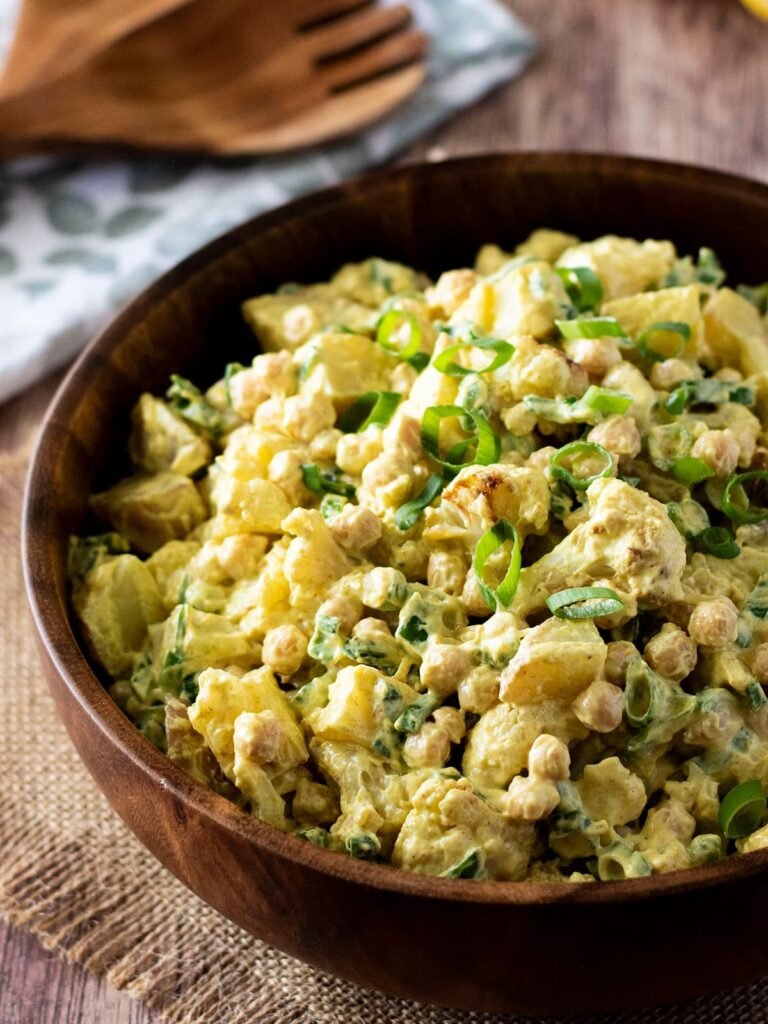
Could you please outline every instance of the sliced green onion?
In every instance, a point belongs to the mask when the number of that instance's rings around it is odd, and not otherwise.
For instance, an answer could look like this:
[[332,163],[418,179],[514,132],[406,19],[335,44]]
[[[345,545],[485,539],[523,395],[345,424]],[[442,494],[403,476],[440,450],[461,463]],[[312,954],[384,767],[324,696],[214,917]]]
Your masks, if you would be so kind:
[[563,337],[569,340],[574,340],[583,338],[592,339],[607,337],[627,338],[627,333],[614,317],[596,317],[594,318],[584,318],[573,320],[556,320],[555,323]]
[[697,543],[708,553],[720,559],[734,559],[740,554],[740,547],[727,529],[723,527],[709,526],[702,531],[696,539]]
[[[383,348],[403,360],[407,360],[415,356],[420,350],[422,339],[422,330],[418,320],[412,313],[403,310],[391,309],[378,320],[376,340]],[[405,324],[407,328],[407,340],[400,344],[395,341],[393,336],[399,332]]]
[[396,510],[394,517],[395,525],[402,531],[408,530],[417,522],[423,511],[446,486],[446,480],[438,474],[433,474],[428,479],[422,491],[414,498],[405,503]]
[[[488,530],[483,535],[478,542],[473,557],[473,568],[483,597],[490,610],[495,611],[500,603],[504,607],[508,607],[515,595],[519,580],[521,565],[521,547],[519,535],[515,527],[507,519],[500,519]],[[506,572],[502,581],[495,589],[489,586],[483,579],[484,568],[490,556],[496,552],[507,541],[513,543]]]
[[[514,353],[516,347],[508,342],[492,338],[474,338],[472,340],[454,345],[447,348],[434,358],[433,365],[438,371],[450,376],[466,376],[473,373],[482,374],[493,372],[508,362]],[[484,368],[476,370],[468,368],[454,361],[453,356],[472,348],[491,350],[497,354]]]
[[743,484],[750,481],[757,481],[764,482],[768,481],[768,470],[757,470],[734,475],[728,480],[722,495],[722,510],[732,521],[741,524],[751,524],[763,522],[768,519],[768,507],[752,505]]
[[679,502],[669,502],[666,506],[669,517],[683,537],[687,539],[693,539],[698,537],[711,526],[707,511],[701,504],[690,498],[686,498]]
[[339,419],[337,425],[339,429],[346,433],[360,432],[372,425],[386,426],[400,403],[402,395],[394,392],[378,391],[369,391],[358,397],[345,411]]
[[737,785],[722,800],[719,811],[719,819],[722,830],[726,838],[733,839],[742,838],[751,834],[760,826],[767,804],[766,794],[759,780],[753,779]]
[[584,394],[580,401],[586,407],[606,415],[624,413],[632,403],[633,399],[631,395],[594,385],[591,385]]
[[590,267],[554,267],[555,271],[562,279],[568,296],[578,312],[582,312],[598,307],[603,300],[603,286],[597,274]]
[[233,362],[226,365],[224,377],[225,392],[228,404],[232,407],[232,400],[230,388],[231,379],[236,374],[247,368],[244,365],[238,362]]
[[326,493],[320,503],[319,510],[326,521],[331,520],[340,513],[346,503],[346,499],[342,496],[331,493]]
[[[565,482],[575,490],[581,491],[585,490],[596,480],[610,474],[613,467],[613,458],[607,450],[595,442],[576,441],[568,444],[559,449],[550,459],[550,469],[554,477]],[[587,477],[577,477],[563,464],[566,459],[572,459],[576,461],[585,457],[598,457],[604,464],[604,468],[599,472]]]
[[430,363],[430,356],[425,352],[417,352],[413,355],[405,360],[407,362],[419,373]]
[[358,832],[348,836],[345,842],[346,849],[350,856],[357,859],[368,860],[372,860],[376,859],[381,849],[381,844],[378,838],[374,833],[366,832]]
[[[457,405],[429,406],[425,411],[422,419],[421,438],[423,448],[435,462],[451,470],[458,471],[465,466],[474,464],[489,465],[497,461],[500,455],[500,440],[483,416]],[[443,420],[456,417],[469,417],[475,429],[475,433],[468,439],[464,439],[452,447],[445,458],[441,457],[439,437],[440,427]],[[475,446],[474,457],[458,460],[458,455],[464,455],[470,446]]]
[[591,619],[614,614],[623,610],[625,606],[623,601],[615,591],[606,587],[580,587],[563,590],[548,597],[546,603],[549,609],[557,618],[574,620]]
[[452,878],[473,879],[478,877],[482,870],[482,854],[479,848],[476,847],[471,850],[455,864],[450,867],[441,873],[439,877]]
[[689,454],[693,443],[693,439],[690,431],[684,423],[678,421],[673,423],[658,425],[651,428],[646,437],[646,444],[650,461],[658,468],[665,471],[669,470],[679,459]]
[[755,681],[746,686],[745,694],[752,709],[756,710],[768,704],[768,699],[762,685]]
[[678,386],[669,396],[664,404],[666,410],[673,415],[680,415],[689,404],[717,405],[730,402],[747,406],[755,405],[755,394],[753,389],[746,385],[717,380],[713,378],[707,378],[699,381],[687,381]]
[[761,315],[765,315],[768,311],[768,281],[763,284],[751,287],[744,285],[739,285],[737,290],[740,295],[756,306]]
[[338,479],[334,473],[322,470],[315,464],[301,464],[301,468],[304,486],[309,490],[318,493],[328,493],[340,495],[352,499],[356,497],[356,491],[353,485]]
[[418,732],[428,717],[441,704],[441,698],[432,692],[427,691],[410,704],[399,716],[394,723],[394,727],[397,732],[405,734],[412,734]]
[[[687,323],[676,321],[660,321],[652,324],[640,333],[635,342],[635,347],[639,354],[645,358],[655,362],[659,362],[672,358],[677,358],[684,352],[691,335],[691,328]],[[652,340],[656,334],[675,334],[680,336],[674,351],[665,352],[659,351],[652,346]]]
[[697,271],[697,280],[703,283],[715,286],[719,286],[725,278],[726,275],[716,254],[711,248],[703,247],[698,250],[698,258],[696,267]]
[[670,468],[673,476],[681,483],[691,486],[714,475],[714,471],[701,459],[691,456],[685,456],[674,461]]

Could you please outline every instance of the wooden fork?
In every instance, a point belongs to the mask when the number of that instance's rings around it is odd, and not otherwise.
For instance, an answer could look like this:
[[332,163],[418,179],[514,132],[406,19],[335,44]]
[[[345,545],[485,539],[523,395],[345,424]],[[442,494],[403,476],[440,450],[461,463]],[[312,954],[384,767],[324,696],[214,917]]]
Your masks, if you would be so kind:
[[[219,153],[265,153],[311,144],[355,130],[382,116],[414,91],[424,79],[427,38],[411,26],[408,6],[378,7],[355,0],[191,0],[156,0],[164,9],[151,17],[147,0],[143,0],[148,21],[114,32],[112,40],[90,55],[82,44],[80,64],[56,75],[49,45],[42,82],[36,84],[17,62],[4,98],[0,92],[0,137],[7,144],[78,142],[118,143],[133,146],[203,150]],[[115,0],[95,0],[97,6],[109,6]]]

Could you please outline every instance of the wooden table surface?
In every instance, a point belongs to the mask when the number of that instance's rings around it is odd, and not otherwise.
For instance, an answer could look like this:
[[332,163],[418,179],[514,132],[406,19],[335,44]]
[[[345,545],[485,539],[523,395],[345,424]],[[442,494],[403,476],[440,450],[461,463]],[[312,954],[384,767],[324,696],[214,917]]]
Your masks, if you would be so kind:
[[[541,54],[521,79],[504,87],[408,152],[406,159],[420,158],[437,147],[452,155],[497,148],[608,150],[662,157],[721,167],[768,181],[768,26],[757,22],[731,0],[522,0],[509,3],[538,34]],[[44,951],[34,939],[0,922],[0,1024],[150,1024],[157,1016],[77,968]],[[0,409],[0,450],[15,449],[27,443],[56,382],[50,379]]]

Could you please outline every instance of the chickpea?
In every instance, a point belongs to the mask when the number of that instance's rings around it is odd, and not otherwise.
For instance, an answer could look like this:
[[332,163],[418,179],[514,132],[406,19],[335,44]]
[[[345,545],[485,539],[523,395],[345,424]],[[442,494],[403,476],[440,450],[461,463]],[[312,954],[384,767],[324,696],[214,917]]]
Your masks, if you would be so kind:
[[308,304],[298,304],[288,309],[283,315],[282,324],[286,339],[293,345],[300,345],[309,339],[311,335],[317,331],[320,325],[316,313]]
[[680,682],[692,672],[697,662],[697,645],[682,629],[671,623],[665,623],[660,632],[650,639],[644,649],[643,656],[650,666],[662,676]]
[[442,696],[447,696],[456,692],[459,684],[467,675],[471,668],[471,656],[464,648],[454,645],[436,643],[429,647],[425,653],[420,669],[420,681],[430,690]]
[[430,554],[427,569],[427,581],[429,586],[441,590],[452,596],[458,596],[462,593],[466,580],[467,571],[463,558],[459,555],[441,551],[434,551]]
[[513,819],[532,822],[544,819],[556,809],[560,800],[558,789],[553,781],[516,776],[510,784],[505,802],[506,814]]
[[302,454],[291,449],[278,452],[271,458],[267,471],[268,479],[279,486],[292,503],[299,504],[302,497],[306,495],[301,467],[306,460]]
[[615,686],[623,686],[627,680],[627,668],[632,657],[639,657],[640,652],[635,645],[628,640],[612,640],[607,646],[607,653],[605,659],[605,678]]
[[247,578],[255,575],[259,564],[266,551],[267,543],[267,538],[261,535],[245,534],[236,534],[225,538],[219,545],[217,556],[219,563],[226,574],[231,578],[237,580]]
[[334,404],[330,398],[325,395],[301,393],[285,399],[283,414],[283,426],[287,433],[295,439],[306,443],[310,442],[322,431],[333,426],[336,415]]
[[549,479],[550,459],[558,450],[555,446],[545,446],[532,453],[528,459],[527,464],[528,467],[540,469]]
[[442,767],[449,757],[451,743],[448,735],[435,723],[427,722],[417,733],[409,735],[403,746],[403,752],[405,760],[409,767],[415,768],[428,767]]
[[380,539],[382,531],[381,522],[371,510],[360,506],[346,505],[337,516],[330,521],[329,528],[336,542],[346,550],[356,552],[362,551],[376,543]]
[[406,578],[402,572],[390,567],[374,567],[365,576],[363,580],[363,602],[367,607],[389,611],[399,608],[404,601],[408,592],[408,584]]
[[561,739],[549,734],[543,734],[534,741],[528,756],[528,766],[530,777],[537,779],[553,781],[568,779],[570,766],[570,754],[567,746]]
[[487,617],[491,614],[491,610],[485,600],[480,589],[474,569],[470,569],[467,575],[461,596],[461,600],[468,614],[478,617]]
[[338,441],[336,451],[336,463],[345,472],[353,476],[359,476],[365,467],[370,463],[381,453],[382,445],[382,439],[381,430],[376,427],[371,427],[359,434],[345,434]]
[[344,436],[341,431],[332,427],[321,431],[310,441],[309,448],[309,454],[312,460],[331,461],[335,459],[336,450],[339,440]]
[[517,436],[523,436],[532,433],[536,426],[536,416],[525,407],[524,403],[520,402],[512,405],[501,411],[501,418],[504,425],[511,433]]
[[622,360],[621,354],[615,341],[610,338],[588,339],[584,338],[564,341],[563,348],[568,358],[583,367],[591,376],[602,378],[610,368]]
[[702,460],[714,471],[717,476],[728,476],[736,470],[739,461],[740,447],[737,439],[730,429],[722,430],[706,430],[694,443],[691,452],[693,456]]
[[642,444],[639,430],[634,420],[630,416],[622,415],[611,415],[592,429],[588,436],[588,441],[599,444],[612,454],[619,457],[634,457],[639,454]]
[[338,618],[340,622],[340,631],[345,635],[350,635],[355,625],[361,618],[363,607],[362,603],[358,598],[350,596],[337,596],[328,599],[321,604],[316,615],[322,615],[333,618]]
[[308,779],[301,778],[298,782],[292,804],[292,813],[297,821],[321,825],[334,823],[340,812],[338,802],[335,796],[328,786]]
[[262,402],[257,408],[253,417],[253,421],[254,425],[263,430],[269,430],[278,431],[282,429],[283,423],[284,399],[278,396],[274,396]]
[[715,379],[725,381],[729,383],[739,383],[744,379],[742,374],[736,369],[729,367],[725,367],[718,370],[714,375]]
[[653,387],[658,390],[671,391],[685,381],[701,377],[701,371],[679,358],[670,358],[653,364],[650,374],[650,381]]
[[700,602],[695,608],[689,620],[688,631],[692,639],[699,645],[709,647],[719,647],[735,641],[738,633],[738,612],[732,601],[726,596]]
[[290,676],[300,668],[307,653],[308,639],[296,625],[286,624],[275,627],[266,633],[263,645],[262,658],[263,662],[274,671],[282,675]]
[[481,715],[498,701],[499,693],[499,674],[488,665],[480,665],[475,668],[459,683],[457,691],[461,708]]
[[624,694],[620,688],[604,680],[597,680],[580,693],[571,705],[579,721],[593,731],[601,733],[611,732],[621,724],[624,705]]
[[277,715],[272,710],[265,710],[257,713],[247,712],[240,713],[235,720],[233,738],[235,752],[242,758],[258,765],[263,765],[274,761],[280,750],[283,740],[283,727]]

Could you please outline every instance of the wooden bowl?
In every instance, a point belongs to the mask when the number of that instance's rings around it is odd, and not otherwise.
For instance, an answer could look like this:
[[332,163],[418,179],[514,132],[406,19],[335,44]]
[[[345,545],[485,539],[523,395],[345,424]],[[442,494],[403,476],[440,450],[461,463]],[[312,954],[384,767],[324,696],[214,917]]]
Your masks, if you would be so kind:
[[323,279],[343,262],[375,254],[404,261],[432,273],[470,263],[479,244],[492,240],[509,247],[539,225],[561,228],[588,238],[607,232],[673,239],[684,253],[711,244],[737,282],[768,279],[768,188],[739,178],[694,168],[627,158],[581,154],[499,154],[389,170],[304,198],[249,222],[200,250],[145,291],[85,351],[67,377],[48,414],[29,476],[23,539],[26,580],[50,689],[79,754],[121,817],[168,869],[221,913],[264,941],[327,972],[398,996],[461,1008],[539,1014],[610,1011],[681,999],[755,979],[768,971],[765,919],[768,912],[768,850],[650,879],[580,885],[449,880],[414,875],[327,852],[253,819],[182,772],[146,741],[112,701],[72,630],[64,563],[68,536],[82,524],[88,493],[123,469],[129,410],[142,389],[162,390],[171,371],[183,371],[196,380],[215,379],[226,360],[251,355],[254,341],[240,321],[239,301],[288,281]]

